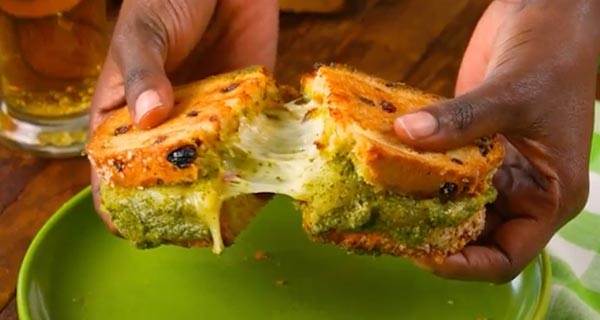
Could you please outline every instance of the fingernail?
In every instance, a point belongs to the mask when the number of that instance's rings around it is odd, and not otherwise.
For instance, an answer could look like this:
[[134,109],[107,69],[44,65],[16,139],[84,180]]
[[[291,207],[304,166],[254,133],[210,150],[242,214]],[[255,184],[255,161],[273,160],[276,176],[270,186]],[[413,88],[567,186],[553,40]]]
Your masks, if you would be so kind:
[[421,111],[414,113],[405,115],[396,119],[396,125],[403,129],[409,137],[409,138],[413,140],[426,138],[432,135],[437,131],[438,127],[438,123],[435,117],[429,113]]
[[136,116],[135,122],[139,123],[143,119],[146,114],[155,109],[162,106],[163,104],[160,97],[156,91],[152,90],[148,90],[140,94],[137,99],[135,104]]

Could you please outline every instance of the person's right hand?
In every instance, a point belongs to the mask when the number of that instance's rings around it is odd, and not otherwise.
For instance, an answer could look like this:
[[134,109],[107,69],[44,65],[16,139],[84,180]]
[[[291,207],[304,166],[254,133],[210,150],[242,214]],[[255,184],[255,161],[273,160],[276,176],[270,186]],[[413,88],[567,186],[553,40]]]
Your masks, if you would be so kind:
[[[278,22],[278,0],[229,0],[225,1],[209,0],[124,0],[113,34],[110,49],[96,86],[92,106],[90,128],[92,132],[113,110],[127,104],[135,126],[146,129],[156,126],[167,118],[173,106],[173,85],[199,79],[212,74],[225,72],[252,65],[264,65],[273,72],[277,48]],[[109,218],[100,210],[98,177],[92,167],[92,187],[95,207],[112,232],[117,233]]]
[[600,48],[600,2],[595,0],[507,0],[492,2],[477,25],[464,56],[457,81],[456,96],[399,118],[396,123],[396,132],[403,141],[421,150],[446,150],[473,143],[477,138],[500,134],[506,148],[506,157],[494,178],[494,184],[499,193],[496,201],[487,207],[485,231],[478,239],[439,264],[434,261],[419,261],[418,264],[445,278],[503,283],[510,281],[538,256],[557,231],[581,212],[588,197],[589,185],[588,169],[593,128],[596,64]]

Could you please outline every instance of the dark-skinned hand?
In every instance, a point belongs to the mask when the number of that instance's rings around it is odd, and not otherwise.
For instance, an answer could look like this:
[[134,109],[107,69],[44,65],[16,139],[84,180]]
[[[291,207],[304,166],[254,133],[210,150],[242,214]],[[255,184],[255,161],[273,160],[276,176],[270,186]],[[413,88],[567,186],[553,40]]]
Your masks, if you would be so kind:
[[469,245],[459,253],[449,257],[440,265],[426,260],[419,263],[438,275],[449,278],[503,283],[515,277],[540,253],[557,230],[580,212],[588,196],[588,165],[593,123],[593,104],[595,92],[596,59],[599,52],[600,0],[515,0],[493,2],[480,20],[464,56],[458,77],[455,97],[428,107],[423,111],[403,116],[394,123],[397,134],[408,144],[427,150],[442,150],[472,143],[476,138],[499,133],[504,141],[507,152],[505,161],[495,176],[494,183],[499,192],[498,200],[486,210],[488,217],[483,237],[476,243]]

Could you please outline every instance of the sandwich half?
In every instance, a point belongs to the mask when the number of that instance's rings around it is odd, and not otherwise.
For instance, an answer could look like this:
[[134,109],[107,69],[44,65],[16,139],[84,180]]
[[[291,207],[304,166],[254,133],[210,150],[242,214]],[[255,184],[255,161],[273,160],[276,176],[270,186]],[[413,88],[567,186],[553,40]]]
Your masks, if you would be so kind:
[[459,250],[481,233],[485,219],[485,205],[495,199],[496,193],[491,181],[504,156],[502,146],[496,137],[481,139],[468,146],[442,153],[420,152],[400,143],[393,133],[393,121],[399,115],[425,106],[439,99],[399,83],[390,83],[344,66],[332,65],[319,67],[302,78],[300,97],[285,103],[285,94],[263,68],[255,67],[216,76],[175,90],[176,106],[171,118],[156,128],[144,131],[133,128],[126,109],[117,110],[91,137],[86,151],[101,177],[101,203],[122,235],[142,247],[151,247],[165,243],[205,246],[212,245],[214,252],[221,252],[253,218],[273,193],[291,197],[302,216],[302,225],[309,238],[318,242],[334,244],[355,252],[440,259]]
[[279,90],[272,79],[262,67],[253,67],[235,72],[214,76],[176,89],[174,93],[174,109],[169,119],[151,130],[141,130],[134,127],[127,108],[123,107],[111,115],[92,135],[86,148],[86,152],[100,179],[100,199],[102,209],[110,216],[112,222],[123,237],[130,240],[139,248],[149,248],[164,244],[199,247],[210,246],[218,253],[233,242],[238,233],[242,230],[269,199],[267,195],[247,194],[222,199],[224,185],[221,180],[223,175],[221,154],[226,151],[222,142],[232,140],[237,134],[241,119],[254,116],[263,110],[281,103]]
[[482,138],[468,146],[445,152],[419,152],[401,143],[394,133],[393,126],[394,119],[403,114],[426,106],[440,99],[400,83],[391,83],[345,66],[320,66],[302,79],[302,90],[310,109],[320,113],[327,130],[316,140],[332,172],[339,173],[336,178],[317,180],[320,192],[316,199],[297,203],[303,214],[303,226],[309,236],[316,241],[336,244],[353,251],[390,254],[414,258],[427,257],[439,261],[462,248],[480,235],[485,223],[485,205],[495,200],[496,192],[491,179],[504,158],[504,149],[497,137]]

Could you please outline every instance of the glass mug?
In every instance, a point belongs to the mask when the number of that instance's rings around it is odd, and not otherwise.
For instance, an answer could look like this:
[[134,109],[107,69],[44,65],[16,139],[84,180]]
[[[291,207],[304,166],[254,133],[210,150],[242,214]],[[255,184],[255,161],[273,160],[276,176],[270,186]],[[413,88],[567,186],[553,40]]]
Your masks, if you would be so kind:
[[87,139],[88,114],[96,80],[108,49],[109,37],[109,27],[106,15],[106,0],[0,0],[0,77],[3,99],[0,115],[0,138],[3,142],[47,156],[71,156],[81,154]]

